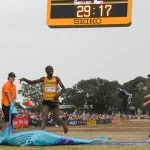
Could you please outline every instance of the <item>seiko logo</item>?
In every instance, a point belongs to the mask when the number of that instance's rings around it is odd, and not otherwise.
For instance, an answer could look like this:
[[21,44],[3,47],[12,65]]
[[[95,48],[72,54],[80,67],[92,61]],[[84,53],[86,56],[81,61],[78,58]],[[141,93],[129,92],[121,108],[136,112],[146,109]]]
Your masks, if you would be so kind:
[[74,24],[96,24],[94,25],[98,24],[97,25],[102,23],[102,20],[98,18],[94,18],[96,19],[74,19]]
[[95,3],[93,4],[102,4],[103,2],[103,0],[74,0],[74,4],[78,4],[76,5],[83,4],[89,4],[93,2]]
[[81,4],[90,4],[92,2],[90,1],[82,1],[74,0],[74,4],[78,4],[76,5]]

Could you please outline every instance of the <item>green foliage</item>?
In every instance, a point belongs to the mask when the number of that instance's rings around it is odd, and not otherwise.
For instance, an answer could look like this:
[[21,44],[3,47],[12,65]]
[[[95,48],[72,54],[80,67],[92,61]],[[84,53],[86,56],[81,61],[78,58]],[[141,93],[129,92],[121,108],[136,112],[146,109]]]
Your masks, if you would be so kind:
[[73,88],[70,88],[66,89],[66,91],[63,96],[63,103],[66,104],[70,104],[74,105],[78,108],[82,108],[85,104],[86,105],[91,109],[91,105],[93,105],[93,108],[94,112],[100,113],[107,112],[110,108],[115,107],[116,107],[117,103],[119,104],[118,101],[120,98],[115,94],[117,90],[117,87],[120,87],[119,83],[116,81],[109,82],[108,80],[104,80],[99,78],[95,78],[97,79],[82,80],[73,86]]
[[147,79],[142,77],[138,77],[126,83],[122,85],[121,85],[116,81],[114,81],[110,82],[110,81],[98,78],[86,80],[82,80],[80,81],[71,88],[66,89],[66,91],[63,96],[63,104],[75,105],[78,109],[86,105],[90,108],[91,105],[93,105],[93,112],[98,113],[107,113],[111,111],[116,112],[118,111],[128,113],[129,109],[128,98],[130,97],[123,91],[119,91],[118,88],[124,89],[127,93],[132,94],[131,102],[132,101],[131,105],[136,107],[136,109],[141,108],[141,104],[144,102],[143,97],[150,92],[150,79]]
[[[77,109],[83,108],[84,105],[88,106],[89,109],[95,113],[103,113],[123,111],[123,112],[127,113],[129,108],[128,101],[128,95],[123,91],[119,91],[118,88],[122,89],[131,94],[132,94],[132,106],[135,106],[136,110],[142,107],[141,106],[141,105],[144,101],[143,97],[148,94],[149,94],[150,88],[150,79],[148,78],[138,77],[134,79],[121,85],[116,81],[109,81],[104,79],[98,78],[94,78],[86,80],[82,80],[80,81],[71,88],[67,88],[65,92],[62,96],[63,99],[62,104],[65,105],[72,105]],[[35,106],[34,110],[39,109],[37,110],[41,110],[41,103],[42,99],[43,85],[41,84],[36,84],[32,85],[26,84],[22,84],[21,90],[17,92],[22,95],[24,97],[30,97],[31,100]],[[93,108],[91,106],[92,104]],[[148,106],[147,109],[149,108]]]
[[30,97],[30,99],[35,106],[36,107],[37,107],[41,104],[42,100],[43,85],[44,84],[32,84],[34,85],[26,84],[22,84],[21,88],[18,92],[18,94],[20,94],[24,97],[26,97],[24,98]]

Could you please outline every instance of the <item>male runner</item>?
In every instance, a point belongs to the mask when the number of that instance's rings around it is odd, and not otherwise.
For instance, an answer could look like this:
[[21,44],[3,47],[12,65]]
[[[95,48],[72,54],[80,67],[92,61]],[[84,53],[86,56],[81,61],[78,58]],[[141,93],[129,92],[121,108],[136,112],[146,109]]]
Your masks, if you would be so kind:
[[[142,106],[142,107],[146,107],[150,102],[150,100],[148,100],[148,101],[143,103]],[[149,95],[147,95],[143,98],[145,99],[150,98],[150,93]],[[146,142],[150,142],[150,134],[149,137],[146,141]]]
[[[1,98],[2,109],[4,116],[4,120],[5,122],[2,128],[2,132],[4,130],[7,125],[8,127],[9,121],[9,114],[10,106],[11,102],[14,102],[15,104],[16,100],[16,87],[14,83],[16,75],[15,77],[15,74],[12,72],[11,71],[8,75],[8,81],[3,85],[2,90],[2,100]],[[12,116],[11,119],[12,122],[14,117],[14,116]]]
[[[148,100],[148,101],[143,103],[142,106],[143,107],[147,106],[150,102],[150,100]],[[150,94],[149,94],[145,96],[144,99],[146,99],[150,98]],[[148,75],[146,76],[150,78],[150,75]]]
[[[55,121],[61,123],[63,127],[64,131],[64,133],[66,133],[68,132],[68,128],[65,122],[62,121],[59,117],[59,98],[63,93],[65,89],[65,88],[59,77],[55,76],[53,76],[53,68],[52,66],[48,66],[45,68],[46,74],[47,72],[47,77],[41,77],[40,79],[34,80],[32,81],[25,78],[20,79],[20,83],[22,81],[24,81],[29,84],[41,83],[42,82],[44,86],[43,98],[42,105],[42,118],[41,129],[44,130],[46,126],[46,123],[47,119],[50,109],[52,109],[53,113],[53,117]],[[58,94],[58,84],[59,84],[62,89]]]

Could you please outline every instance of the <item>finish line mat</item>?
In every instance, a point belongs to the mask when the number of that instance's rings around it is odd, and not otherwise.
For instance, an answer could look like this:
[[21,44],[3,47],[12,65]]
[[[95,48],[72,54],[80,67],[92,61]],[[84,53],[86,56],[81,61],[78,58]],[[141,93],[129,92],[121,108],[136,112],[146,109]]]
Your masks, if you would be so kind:
[[100,143],[96,142],[98,143],[92,143],[89,145],[97,145],[110,146],[139,146],[146,145],[150,145],[150,143],[146,142],[110,142]]

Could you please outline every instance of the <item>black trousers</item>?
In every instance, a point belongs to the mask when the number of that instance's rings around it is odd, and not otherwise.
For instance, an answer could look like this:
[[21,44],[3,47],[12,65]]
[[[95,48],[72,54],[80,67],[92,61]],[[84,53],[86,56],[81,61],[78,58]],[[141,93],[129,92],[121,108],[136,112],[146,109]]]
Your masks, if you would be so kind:
[[[4,114],[4,118],[5,122],[9,122],[9,114],[10,106],[5,106],[3,103],[2,108],[2,110]],[[14,115],[11,115],[11,123],[13,121],[14,117]]]

